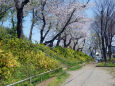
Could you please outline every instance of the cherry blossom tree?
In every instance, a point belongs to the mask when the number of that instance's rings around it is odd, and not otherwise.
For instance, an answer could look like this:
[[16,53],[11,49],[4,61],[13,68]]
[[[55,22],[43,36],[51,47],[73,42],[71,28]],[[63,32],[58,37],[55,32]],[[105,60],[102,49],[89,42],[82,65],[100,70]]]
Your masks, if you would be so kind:
[[52,29],[54,28],[51,28],[57,26],[54,24],[55,20],[55,19],[52,14],[51,11],[51,7],[54,7],[58,5],[58,3],[59,5],[58,0],[40,0],[39,2],[39,6],[35,9],[37,10],[35,16],[35,17],[37,20],[38,29],[40,30],[40,43],[44,43],[45,40],[48,34],[51,30]]
[[[17,18],[17,32],[18,38],[21,38],[23,30],[23,20],[24,16],[28,15],[28,13],[31,13],[33,17],[32,18],[32,23],[30,29],[30,33],[29,38],[31,41],[32,35],[32,31],[35,24],[39,24],[38,25],[40,32],[40,43],[43,43],[47,45],[53,46],[53,42],[59,37],[60,37],[62,33],[63,35],[69,28],[71,32],[71,29],[82,28],[82,27],[87,20],[86,16],[84,12],[86,10],[89,8],[90,8],[91,4],[90,5],[89,0],[85,3],[82,3],[77,0],[71,0],[68,2],[67,2],[63,0],[11,0],[11,3],[10,1],[8,2],[12,4],[8,6],[10,10],[10,7],[16,8]],[[4,4],[2,3],[9,0],[2,0],[0,1],[4,1],[0,3]],[[69,37],[71,33],[72,34],[70,31],[69,35]],[[4,13],[2,12],[0,12],[0,13]],[[6,10],[7,12],[7,9]],[[68,32],[67,33],[68,35]],[[69,43],[70,45],[70,42]]]
[[54,6],[55,7],[50,6],[52,7],[49,6],[51,13],[52,11],[53,16],[55,16],[55,20],[58,25],[58,29],[59,33],[58,31],[57,33],[51,40],[45,41],[45,44],[47,44],[51,46],[53,45],[54,40],[55,40],[69,27],[73,28],[78,27],[79,23],[81,24],[84,23],[84,18],[85,16],[83,12],[87,9],[89,4],[88,5],[89,1],[87,3],[83,4],[84,3],[80,4],[82,3],[75,1],[77,2],[73,2],[66,4],[62,3],[62,4],[56,7]]

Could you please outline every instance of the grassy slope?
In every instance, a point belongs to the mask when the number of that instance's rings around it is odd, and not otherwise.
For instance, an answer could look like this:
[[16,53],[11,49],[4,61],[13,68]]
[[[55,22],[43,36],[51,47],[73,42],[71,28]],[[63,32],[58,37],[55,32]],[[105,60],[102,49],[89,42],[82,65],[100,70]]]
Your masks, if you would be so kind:
[[89,58],[89,56],[85,54],[80,51],[75,51],[71,49],[67,48],[63,48],[59,46],[54,48],[50,48],[46,46],[39,44],[39,49],[43,51],[46,55],[56,59],[60,62],[63,64],[61,65],[68,67],[69,68],[77,66],[75,65],[81,66],[78,64],[86,63],[92,60],[90,56]]
[[[53,48],[49,48],[49,47],[42,44],[33,44],[27,41],[19,40],[18,39],[14,40],[15,39],[11,40],[8,39],[4,40],[3,39],[2,44],[3,46],[0,47],[1,49],[12,52],[14,56],[20,56],[20,54],[22,58],[22,55],[28,57],[28,55],[26,56],[22,50],[30,50],[27,52],[29,52],[33,51],[34,52],[38,51],[42,51],[41,54],[41,56],[43,51],[43,53],[48,58],[55,59],[60,63],[61,63],[60,67],[61,66],[67,67],[69,70],[73,70],[81,68],[81,64],[84,63],[86,63],[92,60],[90,57],[79,51],[75,51],[71,49],[67,48],[57,47]],[[61,76],[58,76],[55,82],[57,83],[62,81],[66,79],[64,78],[67,78],[68,74],[67,75],[64,71],[62,74],[61,72]],[[25,76],[23,72],[22,70],[22,72],[18,71],[15,76],[17,77],[20,73],[23,76]],[[24,67],[26,67],[25,63],[23,66]],[[17,80],[13,80],[14,82]],[[30,67],[28,70],[29,72]],[[26,61],[25,58],[24,61]],[[30,53],[26,53],[28,54]],[[32,55],[31,57],[33,57]],[[54,65],[53,63],[52,65]],[[54,68],[53,66],[52,68]],[[21,80],[21,77],[20,78]]]

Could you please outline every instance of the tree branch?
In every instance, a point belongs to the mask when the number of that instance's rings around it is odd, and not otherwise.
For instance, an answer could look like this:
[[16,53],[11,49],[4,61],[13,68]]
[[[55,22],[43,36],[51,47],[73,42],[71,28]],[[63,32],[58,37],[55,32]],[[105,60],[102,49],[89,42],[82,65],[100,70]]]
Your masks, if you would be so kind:
[[44,42],[46,43],[44,44],[47,44],[54,41],[66,28],[71,20],[72,17],[76,9],[73,9],[73,10],[69,18],[66,23],[62,29],[52,40]]

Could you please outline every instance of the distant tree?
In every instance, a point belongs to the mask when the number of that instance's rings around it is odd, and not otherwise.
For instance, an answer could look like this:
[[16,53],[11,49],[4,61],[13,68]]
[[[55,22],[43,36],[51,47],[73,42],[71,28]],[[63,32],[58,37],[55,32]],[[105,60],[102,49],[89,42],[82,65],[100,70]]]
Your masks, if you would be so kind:
[[35,23],[36,23],[35,14],[36,11],[33,9],[32,12],[32,21],[31,19],[32,22],[30,30],[29,39],[30,40],[32,40],[32,33]]
[[95,16],[94,27],[96,28],[94,28],[96,32],[98,37],[99,37],[100,40],[101,38],[101,42],[102,54],[104,58],[104,61],[107,62],[107,53],[109,54],[110,60],[111,58],[111,46],[112,40],[115,34],[115,29],[114,31],[115,25],[114,27],[115,23],[115,19],[114,21],[115,13],[115,4],[114,0],[103,0],[100,2],[101,1],[97,2],[96,7]]

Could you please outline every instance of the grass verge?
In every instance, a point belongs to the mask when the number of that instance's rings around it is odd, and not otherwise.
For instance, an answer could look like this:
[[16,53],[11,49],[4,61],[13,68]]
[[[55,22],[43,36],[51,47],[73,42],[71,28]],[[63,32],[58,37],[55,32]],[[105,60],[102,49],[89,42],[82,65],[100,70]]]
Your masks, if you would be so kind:
[[[46,80],[56,76],[62,72],[63,71],[61,67],[59,70],[56,70],[51,72],[45,73],[41,75],[37,76],[33,78],[31,78],[31,86],[35,86]],[[15,85],[18,86],[30,86],[30,80],[28,80],[26,81]]]
[[71,71],[77,70],[82,68],[82,66],[80,64],[75,66],[70,67],[66,70]]
[[115,63],[109,62],[106,63],[104,62],[100,63],[96,66],[99,67],[115,67]]
[[92,62],[92,61],[88,62],[80,63],[79,64],[71,66],[70,68],[69,66],[67,70],[69,71],[73,71],[81,69],[82,67]]
[[69,77],[69,73],[68,75],[66,71],[62,71],[58,76],[57,74],[57,77],[47,85],[50,86],[61,86],[65,80]]

